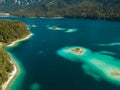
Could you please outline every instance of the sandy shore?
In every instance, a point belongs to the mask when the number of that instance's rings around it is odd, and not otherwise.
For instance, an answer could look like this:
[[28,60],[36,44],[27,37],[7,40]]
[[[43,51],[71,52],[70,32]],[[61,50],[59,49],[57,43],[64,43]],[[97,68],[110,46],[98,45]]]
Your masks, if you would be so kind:
[[[8,80],[4,83],[2,85],[2,90],[6,90],[9,84],[17,73],[17,68],[15,64],[13,64],[14,69],[9,75],[9,76]],[[12,61],[11,62],[12,64]]]
[[[10,61],[13,65],[14,69],[13,70],[9,75],[8,80],[4,83],[2,85],[2,90],[4,90],[8,89],[8,87],[11,82],[18,73],[19,71],[18,67],[17,69],[17,64],[13,61],[15,60],[10,59],[12,60]],[[9,47],[16,45],[15,44],[21,41],[23,41],[29,39],[33,34],[32,33],[30,34],[24,38],[14,41],[10,44],[6,46]]]
[[32,33],[30,34],[24,38],[13,41],[11,44],[7,45],[7,47],[9,47],[13,46],[17,43],[21,41],[23,41],[29,39],[33,34]]

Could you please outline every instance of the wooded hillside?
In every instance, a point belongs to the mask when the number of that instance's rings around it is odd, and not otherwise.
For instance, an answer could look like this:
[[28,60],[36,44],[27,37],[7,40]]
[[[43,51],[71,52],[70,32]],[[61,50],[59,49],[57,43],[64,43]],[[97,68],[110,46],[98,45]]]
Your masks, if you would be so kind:
[[68,17],[85,18],[90,18],[105,19],[120,20],[120,0],[43,0],[43,1],[36,3],[24,6],[12,7],[5,10],[11,11],[12,16],[13,15],[25,17],[55,17],[59,16],[64,17]]

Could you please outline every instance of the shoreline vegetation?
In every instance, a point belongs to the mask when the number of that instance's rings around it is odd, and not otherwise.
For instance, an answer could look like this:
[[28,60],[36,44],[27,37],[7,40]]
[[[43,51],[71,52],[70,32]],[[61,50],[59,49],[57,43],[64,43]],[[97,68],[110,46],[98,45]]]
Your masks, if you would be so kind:
[[13,79],[18,73],[18,69],[16,65],[14,64],[12,58],[10,62],[12,63],[10,64],[13,64],[14,69],[9,75],[8,80],[4,83],[2,85],[2,90],[7,90],[8,87],[10,83]]
[[20,71],[20,66],[19,68],[18,64],[16,60],[15,61],[11,54],[5,50],[5,48],[15,46],[21,41],[27,40],[28,39],[33,35],[29,30],[26,25],[27,24],[22,23],[24,22],[13,20],[0,20],[0,90],[8,90],[8,89],[11,84],[11,83],[15,77],[16,76],[17,76]]
[[9,47],[14,46],[18,43],[25,40],[29,39],[33,34],[32,33],[30,34],[25,37],[21,39],[16,40],[11,43],[5,46]]
[[[13,62],[15,61],[11,58],[10,64],[11,63],[12,64],[14,68],[12,72],[10,73],[7,81],[2,84],[2,90],[7,90],[9,87],[11,83],[17,75],[19,72],[20,68],[18,68],[18,66],[16,62]],[[13,41],[11,44],[5,46],[8,47],[15,46],[16,44],[22,41],[29,39],[33,34],[32,33],[30,34],[24,38]]]

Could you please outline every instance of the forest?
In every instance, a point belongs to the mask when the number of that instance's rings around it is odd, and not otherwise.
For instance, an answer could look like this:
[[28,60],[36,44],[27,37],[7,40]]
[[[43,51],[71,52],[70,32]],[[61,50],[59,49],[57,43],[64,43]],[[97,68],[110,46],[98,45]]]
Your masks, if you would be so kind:
[[42,3],[43,2],[39,3],[32,4],[25,6],[18,6],[15,8],[16,7],[11,7],[11,10],[7,9],[6,10],[10,11],[11,15],[19,16],[24,17],[61,17],[78,18],[90,18],[103,19],[120,20],[120,0],[46,0]]
[[0,42],[2,42],[4,44],[10,44],[11,42],[16,40],[17,39],[23,38],[27,35],[31,33],[27,30],[27,29],[26,25],[23,23],[19,21],[4,20],[0,20]]
[[30,34],[30,32],[27,28],[27,26],[23,23],[19,21],[4,20],[0,20],[0,90],[1,90],[2,86],[3,83],[8,79],[9,73],[11,73],[13,69],[13,66],[11,62],[10,61],[10,57],[3,48],[5,47],[5,45],[9,44],[14,41],[18,39],[19,39],[23,38],[29,34]]
[[10,58],[8,54],[1,48],[0,49],[0,90],[1,90],[2,86],[2,82],[3,83],[8,79],[9,73],[11,73],[13,69],[13,66],[10,62]]

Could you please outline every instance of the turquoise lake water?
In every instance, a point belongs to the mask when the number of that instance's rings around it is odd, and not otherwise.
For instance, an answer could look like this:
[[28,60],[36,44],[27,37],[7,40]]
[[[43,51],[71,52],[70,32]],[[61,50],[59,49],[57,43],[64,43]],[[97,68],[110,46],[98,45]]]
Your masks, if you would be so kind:
[[[63,18],[59,19],[37,18],[28,18],[8,17],[0,17],[0,19],[4,19],[19,20],[24,22],[30,29],[30,30],[33,34],[33,36],[28,40],[22,42],[18,44],[18,46],[13,47],[5,49],[10,53],[10,54],[16,61],[21,69],[20,74],[12,84],[10,88],[10,90],[120,90],[120,86],[111,83],[106,81],[107,80],[102,79],[99,81],[95,80],[94,78],[90,76],[85,73],[80,62],[73,62],[62,57],[57,54],[58,50],[67,46],[81,46],[89,49],[93,51],[94,52],[99,52],[103,54],[111,56],[119,60],[120,58],[120,22],[112,21],[99,20],[79,19],[73,19]],[[60,30],[54,30],[48,29],[53,26],[59,27]],[[30,24],[33,24],[37,26],[35,27],[31,27]],[[73,30],[73,32],[70,31]]]

